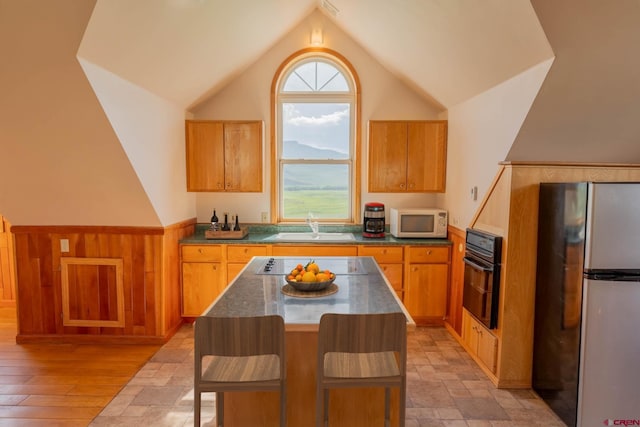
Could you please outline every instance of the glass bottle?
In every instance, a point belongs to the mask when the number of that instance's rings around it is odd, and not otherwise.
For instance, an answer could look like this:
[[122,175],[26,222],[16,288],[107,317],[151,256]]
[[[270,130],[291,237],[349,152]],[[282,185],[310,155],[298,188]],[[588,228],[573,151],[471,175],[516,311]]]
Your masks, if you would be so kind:
[[211,219],[211,229],[215,230],[217,229],[217,225],[219,220],[216,214],[216,211],[214,207],[213,213]]

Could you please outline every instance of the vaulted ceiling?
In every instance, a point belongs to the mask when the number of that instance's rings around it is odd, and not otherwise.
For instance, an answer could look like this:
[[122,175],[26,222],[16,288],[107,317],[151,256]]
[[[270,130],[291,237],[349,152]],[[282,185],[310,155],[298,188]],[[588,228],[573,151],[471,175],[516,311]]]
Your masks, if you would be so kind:
[[186,109],[220,89],[250,65],[303,19],[317,8],[396,76],[426,98],[444,109],[477,95],[551,57],[553,53],[529,0],[330,0],[205,0],[98,0],[86,30],[78,53],[82,58]]

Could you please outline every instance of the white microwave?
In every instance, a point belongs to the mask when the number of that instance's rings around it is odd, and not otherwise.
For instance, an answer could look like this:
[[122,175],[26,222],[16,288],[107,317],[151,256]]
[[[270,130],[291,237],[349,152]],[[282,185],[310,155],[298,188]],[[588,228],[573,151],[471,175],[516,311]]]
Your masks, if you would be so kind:
[[403,238],[447,238],[448,215],[446,210],[434,208],[390,208],[390,232],[394,237]]

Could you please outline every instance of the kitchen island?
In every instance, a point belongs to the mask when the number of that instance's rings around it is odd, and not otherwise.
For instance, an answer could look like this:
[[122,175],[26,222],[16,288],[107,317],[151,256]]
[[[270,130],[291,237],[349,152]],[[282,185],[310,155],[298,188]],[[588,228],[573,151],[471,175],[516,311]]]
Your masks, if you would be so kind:
[[[314,426],[315,420],[315,382],[317,342],[317,334],[320,317],[325,313],[362,313],[403,312],[407,317],[407,325],[409,329],[415,328],[415,323],[398,298],[373,257],[315,257],[316,262],[321,266],[336,273],[337,292],[329,295],[316,297],[296,297],[283,294],[282,288],[285,284],[284,275],[298,263],[306,264],[310,259],[301,257],[254,257],[236,278],[203,314],[203,316],[249,316],[277,314],[284,318],[286,331],[287,371],[287,413],[288,425],[298,427]],[[330,391],[330,426],[366,427],[383,424],[384,389],[342,389]],[[225,393],[225,426],[277,426],[279,422],[278,394],[271,392]],[[398,404],[398,393],[395,389],[392,393],[392,421],[397,424]]]

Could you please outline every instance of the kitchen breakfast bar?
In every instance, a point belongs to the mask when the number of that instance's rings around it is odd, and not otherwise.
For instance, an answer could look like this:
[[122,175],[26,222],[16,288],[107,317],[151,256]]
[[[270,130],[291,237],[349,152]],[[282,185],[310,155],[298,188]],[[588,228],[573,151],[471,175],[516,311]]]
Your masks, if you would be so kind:
[[[408,332],[415,327],[415,323],[392,289],[373,257],[314,257],[316,263],[323,269],[329,269],[336,274],[334,286],[324,292],[304,294],[288,291],[284,277],[298,264],[305,264],[310,261],[307,257],[254,257],[216,300],[201,316],[244,317],[267,315],[281,315],[285,323],[287,386],[287,425],[298,427],[315,426],[316,371],[318,328],[321,316],[325,313],[358,314],[403,312],[406,316]],[[348,388],[330,390],[330,426],[366,427],[384,424],[384,388]],[[224,399],[225,426],[279,426],[279,397],[277,392],[227,392]],[[397,389],[391,389],[391,413],[392,425],[397,425],[399,402]]]

